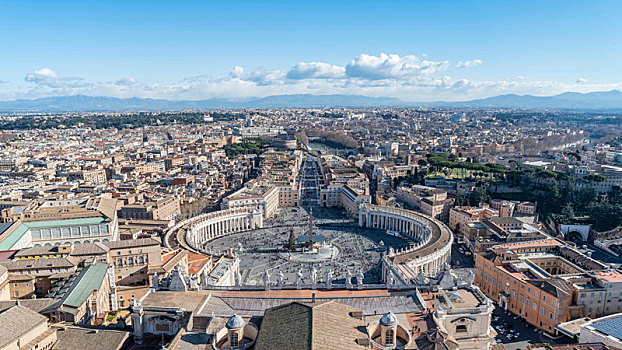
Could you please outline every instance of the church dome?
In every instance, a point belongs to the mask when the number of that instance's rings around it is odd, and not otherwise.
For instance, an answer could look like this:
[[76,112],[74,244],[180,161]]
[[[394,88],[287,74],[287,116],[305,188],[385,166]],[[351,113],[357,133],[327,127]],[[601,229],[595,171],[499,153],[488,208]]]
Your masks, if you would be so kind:
[[229,319],[226,324],[226,328],[229,329],[239,329],[244,327],[245,326],[245,322],[240,315],[234,315],[229,318]]
[[392,312],[388,312],[383,315],[380,320],[380,324],[383,326],[388,327],[393,327],[398,325],[398,321],[396,317]]

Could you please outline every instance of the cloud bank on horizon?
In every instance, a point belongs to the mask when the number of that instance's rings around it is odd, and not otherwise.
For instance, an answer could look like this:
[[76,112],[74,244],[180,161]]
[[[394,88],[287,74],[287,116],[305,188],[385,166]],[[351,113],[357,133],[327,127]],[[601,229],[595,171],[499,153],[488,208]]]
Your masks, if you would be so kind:
[[583,76],[570,83],[555,81],[538,81],[519,76],[510,79],[492,80],[472,80],[459,77],[463,70],[485,65],[484,59],[478,58],[460,61],[453,63],[447,60],[432,60],[422,55],[400,55],[380,53],[379,55],[361,54],[342,65],[324,62],[299,62],[287,69],[273,67],[259,68],[248,71],[240,66],[234,66],[225,77],[213,77],[202,75],[184,77],[172,82],[142,82],[131,76],[113,78],[108,82],[88,81],[84,78],[60,74],[47,66],[26,73],[24,79],[28,87],[21,91],[12,91],[8,82],[0,80],[0,100],[84,94],[95,96],[157,98],[175,100],[185,100],[213,98],[226,98],[235,99],[285,94],[352,94],[379,97],[396,97],[408,102],[419,102],[445,100],[450,101],[464,100],[508,93],[548,95],[569,91],[585,92],[621,89],[622,83],[592,84]]

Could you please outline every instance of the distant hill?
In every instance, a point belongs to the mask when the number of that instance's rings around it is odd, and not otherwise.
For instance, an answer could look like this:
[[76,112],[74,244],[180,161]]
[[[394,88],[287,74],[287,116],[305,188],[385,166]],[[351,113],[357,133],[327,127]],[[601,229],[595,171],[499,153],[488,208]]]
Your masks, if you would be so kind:
[[567,92],[561,94],[550,96],[519,95],[513,94],[501,95],[487,98],[468,101],[452,102],[437,102],[425,105],[441,106],[462,107],[491,108],[517,108],[540,109],[597,109],[601,110],[612,109],[622,109],[622,92],[618,90],[605,91],[585,93]]
[[585,93],[568,92],[552,96],[541,96],[509,94],[467,101],[447,102],[405,102],[396,98],[371,97],[359,95],[314,95],[308,94],[276,95],[260,98],[250,98],[242,100],[224,99],[214,99],[175,101],[171,100],[142,98],[128,98],[124,99],[108,97],[88,96],[81,95],[43,98],[30,100],[23,99],[10,101],[0,101],[0,112],[24,112],[28,111],[51,112],[104,111],[174,110],[220,109],[231,108],[280,108],[295,107],[304,108],[327,107],[397,107],[420,106],[443,107],[506,108],[545,109],[615,110],[622,110],[622,92],[617,90]]
[[31,100],[24,99],[9,101],[0,101],[0,111],[5,112],[30,111],[53,112],[80,111],[127,111],[150,110],[179,110],[233,108],[276,108],[297,107],[302,108],[325,107],[354,107],[393,106],[404,105],[404,101],[394,98],[380,98],[355,95],[320,95],[299,94],[295,95],[277,95],[260,98],[254,98],[242,100],[215,99],[176,101],[159,99],[139,98],[128,98],[124,99],[108,97],[87,96],[81,95],[43,98]]

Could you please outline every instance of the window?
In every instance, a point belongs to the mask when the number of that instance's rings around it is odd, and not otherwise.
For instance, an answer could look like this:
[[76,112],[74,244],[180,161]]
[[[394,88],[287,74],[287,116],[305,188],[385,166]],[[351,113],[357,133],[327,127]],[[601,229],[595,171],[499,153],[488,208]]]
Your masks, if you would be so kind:
[[394,330],[392,329],[388,329],[385,334],[385,345],[393,345]]
[[[236,332],[232,332],[230,335],[229,339],[229,343],[230,347],[237,347],[239,346],[239,342],[238,333]],[[388,334],[390,332],[387,332],[387,336]]]
[[544,307],[540,307],[542,308],[540,310],[541,314],[545,315],[545,311]]
[[467,333],[467,329],[466,325],[457,325],[456,328],[456,333]]
[[553,319],[553,313],[550,313],[550,319]]

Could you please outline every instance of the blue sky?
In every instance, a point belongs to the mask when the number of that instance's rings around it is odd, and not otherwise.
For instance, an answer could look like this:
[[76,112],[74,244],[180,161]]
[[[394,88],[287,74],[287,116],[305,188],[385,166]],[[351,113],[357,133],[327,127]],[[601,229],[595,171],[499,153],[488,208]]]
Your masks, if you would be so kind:
[[214,97],[236,98],[289,93],[339,93],[398,97],[407,101],[459,100],[509,93],[547,95],[567,91],[596,91],[622,88],[622,1],[616,1],[312,1],[99,1],[0,1],[0,100],[77,94],[178,99],[198,99]]

